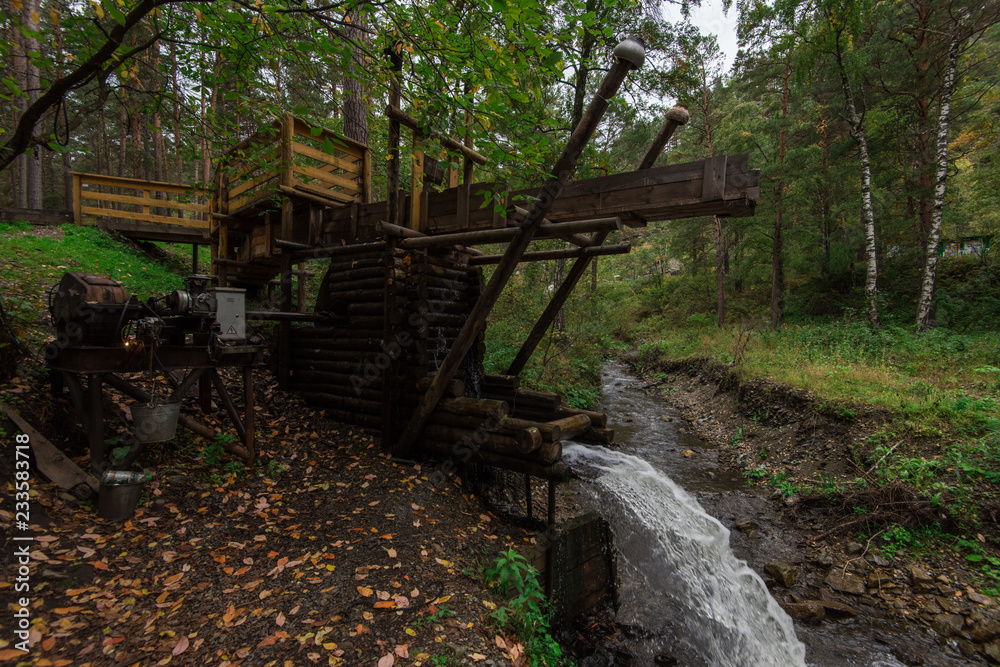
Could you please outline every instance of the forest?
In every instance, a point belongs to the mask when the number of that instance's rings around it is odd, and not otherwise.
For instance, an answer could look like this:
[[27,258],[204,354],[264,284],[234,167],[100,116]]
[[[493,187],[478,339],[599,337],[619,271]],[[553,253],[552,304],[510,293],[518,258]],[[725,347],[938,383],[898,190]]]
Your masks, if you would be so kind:
[[[1000,267],[1000,0],[722,0],[737,24],[738,52],[728,61],[717,39],[690,20],[708,0],[390,0],[386,2],[255,0],[6,0],[1,8],[0,209],[72,210],[72,171],[213,188],[213,173],[229,148],[289,113],[370,147],[375,198],[385,199],[393,156],[386,108],[398,82],[401,107],[431,136],[456,136],[488,159],[475,178],[515,190],[543,182],[612,62],[612,49],[628,34],[644,42],[647,63],[629,76],[579,160],[576,179],[632,172],[671,108],[683,105],[691,119],[674,134],[656,165],[678,164],[718,155],[748,154],[750,167],[760,170],[760,196],[754,216],[673,219],[610,233],[608,243],[632,243],[630,254],[596,258],[522,374],[531,389],[558,391],[578,410],[600,407],[602,367],[615,356],[695,418],[727,424],[716,436],[743,482],[767,487],[782,502],[821,497],[839,507],[837,538],[881,545],[882,552],[922,558],[938,547],[972,570],[977,591],[1000,594],[1000,537],[995,530],[1000,474]],[[63,242],[25,240],[27,225],[0,225],[0,254],[31,258],[43,268],[1,270],[0,380],[14,378],[0,393],[9,402],[32,348],[44,338],[37,321],[42,295],[28,299],[24,280],[51,281],[62,257],[100,252],[100,269],[134,290],[165,291],[187,261],[176,248],[156,244],[170,271],[109,246],[94,230],[65,228]],[[486,372],[503,373],[569,267],[564,259],[521,264],[488,319]],[[806,411],[840,427],[825,455],[841,459],[837,469],[799,471],[776,454],[784,445],[783,410]],[[723,391],[739,397],[739,414],[728,419],[684,398],[687,392],[709,404]],[[462,154],[436,146],[426,159],[461,171]],[[999,626],[973,650],[1000,663]],[[410,183],[410,160],[401,159],[398,177]],[[544,652],[553,650],[545,625]],[[538,248],[564,247],[551,239]]]

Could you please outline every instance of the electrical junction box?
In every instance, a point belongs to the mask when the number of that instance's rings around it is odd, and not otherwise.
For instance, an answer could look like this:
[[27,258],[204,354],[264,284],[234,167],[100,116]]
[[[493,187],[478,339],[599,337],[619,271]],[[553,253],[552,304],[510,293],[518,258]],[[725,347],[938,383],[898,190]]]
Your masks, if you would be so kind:
[[208,291],[216,298],[216,320],[220,326],[218,340],[229,342],[241,342],[246,339],[245,304],[245,289],[227,288],[215,288]]

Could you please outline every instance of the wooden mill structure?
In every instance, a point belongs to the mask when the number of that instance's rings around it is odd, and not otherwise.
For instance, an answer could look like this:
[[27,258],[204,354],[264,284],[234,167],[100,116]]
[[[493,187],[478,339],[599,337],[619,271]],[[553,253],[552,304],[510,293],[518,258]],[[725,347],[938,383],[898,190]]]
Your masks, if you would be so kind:
[[[467,141],[424,133],[419,123],[399,109],[398,86],[390,93],[388,191],[380,202],[372,191],[372,154],[368,147],[289,115],[234,147],[219,164],[209,204],[197,204],[155,189],[161,184],[146,184],[141,197],[101,194],[99,184],[114,185],[105,177],[78,176],[76,213],[106,214],[106,209],[82,206],[87,197],[142,209],[133,226],[185,225],[211,243],[214,282],[219,286],[266,285],[277,277],[281,299],[275,311],[256,316],[279,321],[276,367],[281,385],[294,390],[338,420],[380,430],[383,447],[401,459],[423,452],[463,462],[479,462],[549,480],[551,519],[553,485],[569,474],[560,461],[562,440],[572,438],[610,439],[604,414],[568,408],[559,396],[522,389],[518,375],[593,257],[629,252],[628,244],[604,245],[611,231],[689,216],[752,216],[759,194],[759,172],[749,169],[747,155],[723,156],[663,167],[652,167],[673,133],[689,117],[683,107],[672,108],[656,138],[633,172],[573,181],[576,162],[628,72],[642,65],[644,53],[637,41],[625,40],[615,50],[615,61],[543,185],[503,195],[503,184],[475,181],[475,165],[487,162]],[[560,258],[575,260],[505,375],[484,375],[482,365],[486,318],[519,263]],[[318,259],[328,262],[314,312],[307,314],[302,289],[293,290],[293,278]],[[412,132],[410,188],[399,187],[400,134]],[[463,160],[462,168],[443,169],[424,152],[438,146]],[[531,250],[532,241],[562,239],[563,249]],[[481,244],[505,244],[501,253],[486,254],[475,247]],[[482,266],[496,267],[485,282]]]

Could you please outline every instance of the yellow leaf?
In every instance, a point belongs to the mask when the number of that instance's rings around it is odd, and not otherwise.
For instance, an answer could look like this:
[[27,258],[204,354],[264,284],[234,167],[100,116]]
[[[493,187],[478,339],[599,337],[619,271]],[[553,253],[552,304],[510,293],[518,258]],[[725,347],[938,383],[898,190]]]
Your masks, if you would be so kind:
[[416,636],[416,631],[411,628],[405,628],[405,633],[410,636]]
[[370,588],[361,586],[357,586],[357,590],[359,594],[365,597],[368,597],[372,595],[374,591]]
[[36,24],[40,22],[40,17],[37,11],[33,9],[30,16],[30,20],[31,22]]
[[436,599],[432,604],[443,604],[447,602],[451,599],[451,595],[446,595],[448,596],[443,596]]
[[10,0],[12,6],[15,10],[19,11],[23,8],[22,2],[21,0]]

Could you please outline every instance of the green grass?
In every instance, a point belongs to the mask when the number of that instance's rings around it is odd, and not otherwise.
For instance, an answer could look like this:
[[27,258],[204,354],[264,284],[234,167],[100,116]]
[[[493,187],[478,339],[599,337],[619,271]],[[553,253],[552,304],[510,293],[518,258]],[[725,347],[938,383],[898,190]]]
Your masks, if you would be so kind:
[[62,226],[58,230],[48,229],[38,236],[32,232],[36,229],[24,223],[0,224],[0,255],[5,259],[0,268],[0,294],[17,333],[32,343],[39,342],[51,333],[46,324],[48,311],[47,294],[49,289],[60,281],[65,272],[91,273],[105,275],[119,282],[143,300],[155,295],[161,295],[183,286],[181,272],[172,272],[140,251],[132,249],[94,227]]

